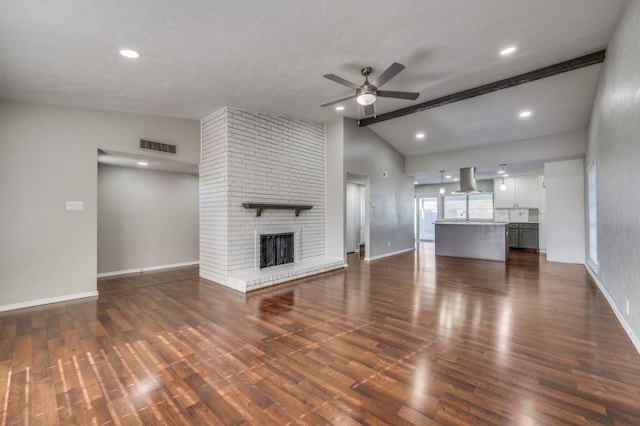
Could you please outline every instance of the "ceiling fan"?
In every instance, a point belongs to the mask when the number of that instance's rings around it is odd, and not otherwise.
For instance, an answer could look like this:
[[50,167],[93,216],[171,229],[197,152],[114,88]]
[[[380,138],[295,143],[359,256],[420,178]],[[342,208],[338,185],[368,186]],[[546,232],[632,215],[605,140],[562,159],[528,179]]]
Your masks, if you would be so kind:
[[326,74],[323,77],[355,90],[355,94],[320,105],[326,107],[354,98],[356,98],[357,103],[364,106],[364,111],[367,116],[375,114],[374,103],[378,97],[382,97],[413,100],[418,99],[419,93],[394,91],[384,91],[378,89],[381,87],[405,68],[405,66],[399,63],[393,63],[381,74],[373,81],[369,83],[368,78],[373,70],[371,67],[365,67],[361,69],[361,73],[365,78],[364,83],[359,86],[334,74]]

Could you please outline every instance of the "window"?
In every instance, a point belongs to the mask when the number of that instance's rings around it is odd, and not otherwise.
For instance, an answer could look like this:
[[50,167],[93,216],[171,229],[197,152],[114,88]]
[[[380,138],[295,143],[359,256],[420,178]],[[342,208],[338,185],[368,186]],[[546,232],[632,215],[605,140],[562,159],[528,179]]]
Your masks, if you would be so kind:
[[494,211],[493,202],[493,193],[479,193],[476,194],[445,195],[443,198],[444,205],[443,212],[443,219],[460,219],[467,220],[471,219],[484,220],[492,220]]
[[494,211],[493,210],[493,193],[483,193],[481,194],[468,194],[468,213],[469,219],[481,219],[492,220]]
[[443,217],[446,219],[467,219],[467,195],[444,195],[444,212]]
[[597,238],[597,191],[596,168],[595,161],[588,167],[588,210],[589,232],[589,262],[594,269],[598,269]]

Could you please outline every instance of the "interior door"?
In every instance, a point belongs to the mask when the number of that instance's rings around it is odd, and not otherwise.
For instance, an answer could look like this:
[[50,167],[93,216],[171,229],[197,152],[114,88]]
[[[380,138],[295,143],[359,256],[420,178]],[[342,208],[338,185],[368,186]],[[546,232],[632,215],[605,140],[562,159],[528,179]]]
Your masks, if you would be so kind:
[[417,239],[424,241],[435,241],[435,222],[437,219],[438,205],[437,207],[438,197],[436,196],[426,196],[424,197],[419,197],[416,204],[417,210],[416,215],[417,213]]

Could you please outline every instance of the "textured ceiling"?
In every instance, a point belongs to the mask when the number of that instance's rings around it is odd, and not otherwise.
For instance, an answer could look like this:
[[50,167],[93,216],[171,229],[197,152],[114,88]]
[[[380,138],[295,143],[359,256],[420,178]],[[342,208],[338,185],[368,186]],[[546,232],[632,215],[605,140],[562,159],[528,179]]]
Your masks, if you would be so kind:
[[[383,89],[420,92],[417,102],[381,98],[375,105],[379,114],[604,49],[624,4],[625,0],[404,0],[396,3],[385,0],[324,0],[320,1],[270,0],[199,1],[145,0],[132,1],[76,0],[39,1],[3,0],[0,6],[0,98],[199,119],[224,105],[323,122],[340,117],[333,108],[323,108],[318,105],[350,94],[350,90],[321,77],[331,72],[359,84],[361,66],[373,66],[374,76],[395,61],[408,67],[391,81]],[[599,68],[593,67],[371,127],[406,155],[431,152],[537,136],[586,126]],[[511,120],[513,110],[527,103],[540,108],[524,128]],[[119,48],[134,48],[143,55],[136,61],[118,56]],[[520,49],[511,57],[499,57],[498,50],[514,43]],[[424,144],[416,144],[411,135],[423,129],[429,136]],[[343,115],[358,118],[355,101],[349,101]]]

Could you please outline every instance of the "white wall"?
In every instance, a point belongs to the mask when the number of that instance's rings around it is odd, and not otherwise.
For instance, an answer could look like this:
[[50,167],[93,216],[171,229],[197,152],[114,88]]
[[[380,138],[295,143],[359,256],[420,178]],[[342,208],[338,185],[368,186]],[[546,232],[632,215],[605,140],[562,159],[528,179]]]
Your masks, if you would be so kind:
[[345,188],[345,180],[346,174],[344,170],[344,124],[342,119],[325,124],[326,140],[326,159],[325,163],[326,175],[326,211],[327,215],[326,219],[327,233],[326,239],[327,249],[327,256],[338,258],[346,260],[345,243],[345,205],[346,201]]
[[98,242],[97,255],[98,273],[104,273],[145,269],[187,263],[196,263],[199,258],[198,232],[198,176],[194,175],[114,166],[98,164]]
[[[344,167],[346,172],[368,177],[367,206],[366,210],[367,226],[369,231],[365,253],[366,259],[374,259],[390,254],[412,249],[414,245],[414,190],[413,179],[404,173],[404,157],[387,143],[366,127],[359,127],[354,120],[344,119]],[[382,176],[385,171],[387,176]]]
[[487,146],[419,156],[406,157],[406,174],[415,175],[421,172],[432,170],[448,170],[472,166],[478,167],[487,166],[493,166],[497,163],[513,163],[526,161],[576,158],[585,154],[587,136],[584,130],[544,137],[504,143]]
[[[621,16],[621,20],[607,48],[607,57],[601,71],[599,84],[591,117],[586,165],[596,162],[598,198],[597,202],[598,230],[598,251],[599,267],[597,278],[623,325],[640,351],[640,263],[637,258],[640,251],[640,227],[639,223],[640,197],[638,186],[640,179],[640,74],[640,1],[631,1]],[[625,311],[625,301],[629,299],[630,311],[628,316]]]
[[584,219],[584,161],[580,159],[548,163],[545,163],[544,172],[546,187],[546,213],[545,218],[547,257],[547,261],[570,263],[584,263],[585,230]]
[[[34,104],[0,101],[0,310],[17,308],[47,301],[67,299],[95,294],[97,265],[97,150],[101,148],[124,152],[139,153],[139,138],[145,138],[179,145],[177,159],[195,163],[199,161],[199,121]],[[84,201],[84,211],[65,211],[65,201]]]
[[200,276],[221,283],[226,281],[228,273],[228,210],[228,183],[227,179],[229,165],[227,145],[227,127],[228,113],[225,107],[200,120],[202,125],[201,138],[202,161],[199,172],[200,204],[199,209],[200,233],[199,237],[200,245]]

